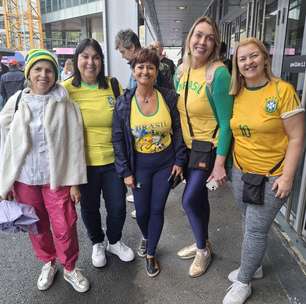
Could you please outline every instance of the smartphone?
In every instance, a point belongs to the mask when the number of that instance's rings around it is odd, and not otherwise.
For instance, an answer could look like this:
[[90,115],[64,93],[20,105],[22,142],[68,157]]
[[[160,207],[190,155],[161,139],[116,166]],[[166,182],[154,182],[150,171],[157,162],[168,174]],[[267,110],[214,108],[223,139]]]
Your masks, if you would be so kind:
[[171,188],[173,189],[179,185],[182,181],[182,179],[180,175],[178,175],[176,176],[171,174],[168,179],[168,181],[170,185]]

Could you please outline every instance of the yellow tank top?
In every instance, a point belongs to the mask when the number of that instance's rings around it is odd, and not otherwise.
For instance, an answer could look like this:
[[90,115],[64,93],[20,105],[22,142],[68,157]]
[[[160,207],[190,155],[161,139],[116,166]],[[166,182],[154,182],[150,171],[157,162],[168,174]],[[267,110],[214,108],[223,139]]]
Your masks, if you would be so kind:
[[[197,69],[190,69],[190,73],[188,85],[188,92],[187,109],[194,134],[194,139],[213,142],[217,146],[217,137],[213,139],[213,134],[217,124],[214,114],[206,94],[206,87],[205,66]],[[188,73],[186,72],[181,78],[176,92],[180,95],[177,106],[180,116],[182,130],[184,141],[187,147],[191,149],[191,144],[192,138],[189,130],[186,113],[185,100],[185,89],[187,81],[187,77]]]
[[148,115],[143,114],[137,101],[136,96],[132,97],[130,122],[132,133],[134,137],[135,141],[134,147],[137,152],[144,153],[153,153],[160,152],[166,149],[171,143],[171,136],[170,134],[172,130],[171,116],[170,115],[169,110],[161,94],[157,90],[157,109],[155,113]]

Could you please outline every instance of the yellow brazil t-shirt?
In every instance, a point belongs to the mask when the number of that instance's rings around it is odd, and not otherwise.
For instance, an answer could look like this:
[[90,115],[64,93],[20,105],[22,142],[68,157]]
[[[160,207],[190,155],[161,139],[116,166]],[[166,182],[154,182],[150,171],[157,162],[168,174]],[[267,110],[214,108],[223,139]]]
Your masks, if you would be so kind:
[[[217,145],[217,137],[212,139],[217,123],[206,93],[205,66],[197,69],[190,69],[190,74],[188,84],[188,88],[187,109],[194,134],[194,139],[201,140],[210,141]],[[179,82],[177,89],[177,93],[180,94],[177,107],[180,115],[183,137],[186,145],[190,150],[192,140],[187,121],[185,102],[185,90],[188,73],[184,73]]]
[[[283,119],[288,113],[300,109],[302,110],[299,99],[292,85],[282,80],[274,79],[262,88],[252,89],[243,88],[239,95],[235,97],[234,103],[233,114],[231,121],[231,126],[234,138],[234,162],[235,166],[247,172],[269,175],[269,171],[284,158],[288,143],[288,139],[283,126]],[[283,168],[283,162],[282,165],[271,175],[280,175]]]
[[115,102],[115,98],[109,82],[109,89],[99,89],[97,85],[88,85],[84,83],[81,83],[81,87],[74,87],[72,84],[72,78],[70,78],[62,83],[69,93],[71,99],[79,105],[82,114],[84,127],[84,135],[86,159],[87,165],[92,166],[97,166],[109,164],[114,162],[114,153],[112,143],[112,119]]
[[155,113],[148,115],[143,114],[138,104],[138,102],[135,95],[132,99],[131,108],[130,122],[132,133],[134,137],[135,141],[135,151],[142,153],[153,153],[160,152],[166,149],[171,143],[171,133],[172,127],[171,118],[168,107],[165,102],[161,94],[157,90],[157,109]]

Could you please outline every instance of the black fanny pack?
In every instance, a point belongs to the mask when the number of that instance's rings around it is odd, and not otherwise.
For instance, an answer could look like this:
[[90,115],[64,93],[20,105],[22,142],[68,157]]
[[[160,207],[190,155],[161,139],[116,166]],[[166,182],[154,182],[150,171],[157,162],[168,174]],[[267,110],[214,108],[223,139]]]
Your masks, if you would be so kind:
[[[265,175],[256,174],[252,173],[243,173],[241,179],[244,183],[243,186],[242,201],[245,203],[260,205],[264,205],[265,184],[268,179],[269,178]],[[279,162],[269,171],[269,175],[273,174],[281,165],[284,159],[283,157],[280,162]],[[238,166],[241,170],[242,171],[243,170],[238,161],[236,157],[235,153],[233,153],[235,159]]]
[[191,151],[189,159],[188,167],[191,168],[196,169],[200,169],[204,170],[211,171],[213,167],[215,158],[215,153],[213,144],[211,142],[207,141],[192,140],[192,144]]
[[264,203],[265,181],[266,183],[267,178],[266,176],[257,174],[249,173],[244,173],[241,178],[244,183],[243,186],[243,190],[242,199],[244,203],[263,205]]

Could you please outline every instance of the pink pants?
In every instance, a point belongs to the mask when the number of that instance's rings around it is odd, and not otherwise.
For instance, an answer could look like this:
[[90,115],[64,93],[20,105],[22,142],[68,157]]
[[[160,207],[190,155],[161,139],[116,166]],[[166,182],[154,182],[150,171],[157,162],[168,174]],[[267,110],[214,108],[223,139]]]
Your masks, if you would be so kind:
[[15,182],[14,187],[14,193],[16,200],[22,203],[30,205],[34,207],[37,215],[40,219],[37,225],[38,229],[38,234],[29,233],[30,238],[32,243],[33,249],[38,259],[46,263],[50,261],[54,262],[57,257],[63,266],[69,271],[74,270],[78,256],[79,250],[76,223],[77,219],[77,215],[74,202],[70,199],[70,187],[60,187],[55,190],[50,190],[49,185],[35,186],[27,185],[19,182]]

